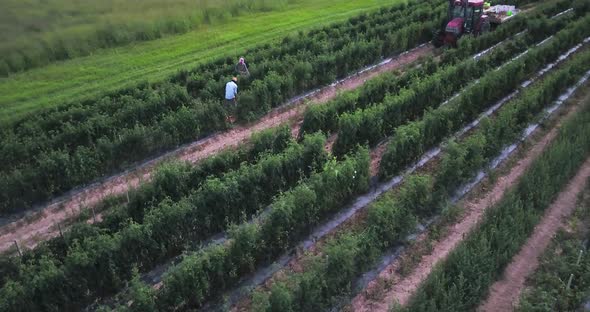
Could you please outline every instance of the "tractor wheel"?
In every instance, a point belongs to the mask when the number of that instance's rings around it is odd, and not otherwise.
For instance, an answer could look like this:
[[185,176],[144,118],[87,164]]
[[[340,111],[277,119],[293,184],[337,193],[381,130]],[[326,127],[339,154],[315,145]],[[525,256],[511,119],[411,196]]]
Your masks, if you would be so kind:
[[438,30],[434,32],[433,41],[432,40],[433,45],[437,48],[441,47],[445,44],[444,40],[445,38],[445,34],[443,31],[439,30]]
[[480,26],[479,24],[478,31],[474,34],[477,36],[484,34],[491,31],[491,25],[489,21],[490,20],[484,19],[486,20],[481,21]]

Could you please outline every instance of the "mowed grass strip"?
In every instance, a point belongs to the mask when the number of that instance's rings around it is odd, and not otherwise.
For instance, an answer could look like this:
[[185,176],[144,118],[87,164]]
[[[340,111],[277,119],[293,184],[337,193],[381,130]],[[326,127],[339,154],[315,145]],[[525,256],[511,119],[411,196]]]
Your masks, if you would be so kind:
[[0,79],[0,123],[7,123],[43,108],[55,106],[65,103],[97,96],[144,81],[152,82],[161,80],[183,68],[189,68],[199,63],[228,54],[238,54],[257,44],[269,42],[291,32],[298,31],[311,27],[343,20],[360,12],[373,10],[383,6],[407,1],[405,0],[354,0],[350,1],[338,0],[305,0],[297,4],[291,5],[282,11],[254,14],[237,18],[233,21],[222,25],[215,25],[185,34],[113,49],[104,50],[90,56],[54,64]]

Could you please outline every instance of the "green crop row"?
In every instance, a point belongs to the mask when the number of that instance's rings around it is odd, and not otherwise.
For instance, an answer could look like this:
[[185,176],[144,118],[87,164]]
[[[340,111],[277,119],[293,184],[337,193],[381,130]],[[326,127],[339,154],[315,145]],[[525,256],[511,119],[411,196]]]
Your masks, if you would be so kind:
[[[219,251],[211,251],[205,256],[201,256],[197,262],[189,262],[188,267],[181,267],[178,272],[175,278],[181,281],[182,286],[178,286],[163,294],[159,293],[156,300],[152,301],[152,308],[165,309],[172,309],[180,307],[178,306],[198,307],[207,299],[219,294],[222,290],[227,288],[227,278],[224,274],[219,287],[216,283],[212,286],[208,281],[217,280],[216,276],[227,270],[219,266],[219,262],[225,262],[216,258],[212,259],[209,257],[215,257]],[[277,224],[288,224],[274,227],[282,230],[282,232],[274,232],[271,237],[275,237],[283,242],[291,242],[293,232],[301,231],[302,228],[307,229],[307,223],[294,223],[286,221],[291,219],[283,216],[276,219]],[[272,251],[277,251],[274,255],[279,256],[281,249],[272,250],[272,244],[262,251],[258,251],[260,244],[251,242],[257,240],[256,235],[247,230],[246,233],[241,234],[245,237],[250,237],[249,241],[240,244],[240,248],[247,250],[242,250],[239,254],[249,254],[273,255]],[[234,273],[238,276],[234,277],[233,281],[237,281],[239,276],[241,276],[252,271],[256,263],[261,260],[253,256],[251,257],[246,257],[248,265],[245,272]],[[132,298],[132,301],[139,303],[135,308],[148,309],[140,298]],[[444,174],[447,179],[446,184],[452,179],[451,175],[457,173],[447,169]],[[466,177],[460,176],[455,178],[462,182]],[[408,199],[406,203],[414,205],[414,201]],[[267,242],[267,239],[262,239],[258,238],[260,242]],[[414,194],[412,198],[415,199],[421,197]],[[135,295],[143,294],[143,292],[134,292]],[[473,171],[480,166],[473,165]],[[237,264],[232,264],[230,268],[235,268]],[[388,230],[383,233],[396,233]],[[408,224],[411,224],[411,219],[408,219]],[[484,150],[481,145],[479,150]],[[451,167],[456,168],[456,163]],[[211,294],[211,289],[216,290]],[[201,269],[203,265],[207,269]],[[475,161],[473,158],[468,161]],[[191,278],[186,276],[191,274]],[[170,296],[175,299],[169,299]]]
[[[411,311],[463,311],[475,309],[493,282],[501,276],[503,270],[524,243],[542,217],[545,210],[563,187],[576,172],[590,153],[590,111],[586,103],[585,110],[563,125],[556,140],[531,167],[521,179],[517,186],[487,213],[482,222],[469,237],[454,250],[443,263],[434,270],[415,295],[406,310]],[[588,53],[585,53],[586,63],[579,64],[588,67]],[[543,89],[537,89],[537,93],[542,93]]]
[[130,220],[137,223],[142,223],[145,212],[151,210],[164,200],[177,201],[196,190],[210,177],[219,177],[228,172],[249,164],[253,164],[268,153],[277,154],[285,150],[292,140],[291,130],[287,125],[262,131],[253,135],[249,142],[235,149],[229,150],[203,160],[195,166],[179,162],[166,163],[158,167],[153,174],[151,182],[142,184],[139,188],[130,190],[128,204],[120,204],[121,197],[114,200],[108,199],[100,203],[100,209],[105,210],[105,215],[102,222],[91,224],[84,222],[74,224],[70,230],[64,232],[63,238],[58,237],[42,243],[33,250],[25,252],[22,257],[8,257],[7,255],[0,257],[0,285],[4,284],[9,277],[14,279],[20,263],[38,262],[42,257],[50,255],[57,259],[64,259],[69,247],[76,240],[80,241],[103,234],[113,234],[128,225]]
[[[540,265],[532,276],[528,279],[527,285],[519,302],[519,306],[516,310],[521,312],[536,311],[540,312],[563,311],[576,311],[590,299],[590,254],[588,248],[588,240],[587,225],[590,220],[590,181],[587,181],[586,190],[581,194],[577,209],[572,218],[567,221],[568,228],[559,230],[551,244],[540,259]],[[590,105],[588,101],[586,105]]]
[[[547,19],[545,13],[551,14],[558,10],[562,10],[569,3],[559,2],[550,6],[537,8],[526,16],[520,15],[510,22],[502,25],[494,31],[477,37],[466,37],[461,40],[458,49],[447,50],[440,58],[441,62],[426,62],[421,66],[410,70],[402,75],[396,72],[383,74],[367,83],[357,90],[344,93],[326,104],[310,106],[306,111],[300,131],[300,138],[306,133],[313,133],[320,130],[327,132],[339,130],[339,118],[343,113],[360,110],[372,106],[377,106],[383,102],[387,96],[393,96],[417,80],[432,75],[443,66],[457,63],[478,52],[490,47],[523,30],[528,28],[527,40],[528,44],[522,42],[512,43],[512,49],[524,49],[526,45],[544,38],[549,34],[563,27],[567,20],[563,19],[558,19],[554,21]],[[446,83],[447,85],[460,84],[455,76],[446,81],[441,79],[440,83]],[[361,141],[367,138],[352,139],[351,142]]]
[[415,161],[422,154],[443,138],[460,129],[466,120],[472,120],[481,110],[490,106],[512,90],[516,89],[523,79],[535,71],[543,64],[577,44],[590,35],[590,16],[586,16],[570,24],[563,30],[559,32],[548,42],[538,47],[529,49],[527,54],[482,78],[479,83],[468,88],[457,97],[449,101],[449,103],[434,110],[427,111],[423,119],[397,128],[395,134],[390,138],[388,146],[380,165],[380,178],[390,177],[396,174],[409,163]]
[[[470,180],[491,158],[492,150],[496,155],[503,146],[498,145],[488,148],[487,143],[502,139],[501,132],[492,130],[509,129],[515,133],[524,129],[529,121],[535,118],[534,112],[549,104],[589,69],[590,52],[586,52],[562,68],[553,72],[543,81],[524,91],[522,95],[502,108],[499,118],[488,121],[487,125],[462,142],[451,142],[445,149],[440,166],[433,175],[410,175],[400,190],[380,199],[368,208],[367,216],[362,227],[344,232],[327,242],[318,254],[309,256],[301,263],[306,272],[289,274],[271,287],[270,292],[260,291],[254,294],[251,309],[255,311],[321,311],[342,303],[354,290],[354,282],[362,273],[373,267],[380,255],[403,242],[409,233],[414,230],[417,220],[426,219],[440,212],[447,207],[449,198],[453,195],[458,186]],[[590,130],[587,120],[575,120],[579,123],[587,123],[574,132],[565,130],[561,138],[572,137],[584,147],[574,148],[570,152],[590,151],[590,142],[582,142]],[[414,301],[420,304],[434,298],[432,290],[442,293],[452,288],[454,280],[443,284],[433,280],[429,284],[428,291]],[[428,311],[464,311],[469,309],[459,306],[444,306],[424,305]],[[462,296],[452,298],[444,303],[458,302],[464,298],[470,301],[473,296],[469,293]],[[472,264],[460,263],[453,272],[465,268],[473,268]],[[522,111],[530,111],[526,119],[520,119]],[[481,291],[476,285],[470,285],[471,291]],[[576,162],[584,158],[587,153],[576,156]],[[477,257],[483,259],[491,254],[487,253]],[[568,161],[566,155],[560,164]],[[485,270],[483,265],[474,268]],[[470,276],[473,280],[477,280],[477,276]],[[511,242],[504,237],[501,241]],[[439,277],[445,278],[440,271]],[[477,247],[478,240],[473,241]]]
[[[114,172],[118,172],[145,158],[225,128],[224,110],[221,106],[224,85],[234,72],[235,59],[228,58],[206,64],[192,71],[185,71],[164,83],[142,86],[96,100],[64,106],[25,120],[11,127],[6,127],[0,131],[0,160],[3,164],[0,177],[0,212],[5,213],[23,210],[63,192]],[[399,5],[370,14],[364,14],[350,20],[307,33],[303,33],[285,38],[280,46],[265,45],[248,52],[251,76],[240,80],[238,115],[241,119],[254,119],[293,96],[325,84],[374,62],[386,55],[405,50],[430,39],[431,30],[445,13],[444,5],[435,0],[413,1],[407,5]]]
[[[429,109],[434,108],[445,99],[462,89],[464,85],[478,78],[484,73],[491,70],[497,64],[492,60],[486,63],[487,58],[476,60],[469,59],[457,65],[445,67],[431,75],[419,80],[400,90],[395,94],[387,96],[381,104],[351,113],[346,113],[339,117],[339,134],[333,148],[335,155],[343,155],[355,145],[367,143],[372,146],[390,134],[408,119],[412,120],[422,115]],[[527,39],[537,37],[533,35],[516,44],[499,47],[500,52],[496,53],[501,61],[503,51],[508,54],[515,50],[522,50],[527,44]],[[564,26],[563,22],[559,21],[545,24],[546,32],[552,33]],[[504,87],[511,88],[511,84],[505,84]],[[483,97],[486,101],[489,97]],[[436,139],[436,136],[428,138]],[[501,92],[501,88],[496,91]]]
[[174,311],[178,309],[189,309],[199,307],[209,299],[217,297],[225,290],[232,287],[244,276],[254,271],[258,266],[269,264],[281,254],[290,248],[324,218],[338,210],[355,196],[368,190],[369,184],[369,157],[367,149],[361,149],[341,162],[333,160],[327,163],[323,171],[314,175],[309,179],[292,190],[281,195],[273,202],[268,213],[255,223],[248,223],[231,228],[229,241],[222,245],[209,246],[195,253],[185,256],[182,262],[169,270],[166,274],[160,290],[145,297],[145,291],[131,292],[131,296],[125,300],[133,301],[131,309],[135,311]]
[[141,223],[147,210],[166,198],[176,201],[197,189],[210,177],[220,177],[226,172],[237,169],[245,163],[254,164],[267,154],[277,154],[285,150],[292,140],[291,128],[285,125],[265,130],[252,136],[249,143],[237,149],[225,150],[200,162],[196,166],[175,162],[168,163],[158,168],[151,182],[142,184],[138,189],[131,192],[129,203],[122,209],[117,209],[108,215],[103,222],[111,230],[116,230],[116,225],[129,218],[137,222]]
[[[285,233],[275,233],[276,237],[287,236],[282,241],[290,242],[292,238],[291,237],[294,231],[300,231],[302,226],[307,229],[308,224],[299,224],[298,227],[295,227],[291,224],[285,225],[279,228],[286,229],[291,229]],[[207,297],[207,292],[199,288],[195,289],[191,289],[190,292],[195,291],[198,293],[203,294],[203,298]],[[192,306],[194,305],[198,306],[202,301],[196,300],[198,301],[187,303]],[[169,305],[175,306],[177,305],[184,304],[187,302],[177,302],[173,304],[169,303]],[[275,222],[288,222],[284,220],[289,220],[289,218],[276,219],[278,220]],[[265,249],[265,254],[273,255],[272,250]],[[208,286],[200,286],[198,287],[204,287],[206,290]],[[198,275],[200,280],[201,277],[202,279],[202,275]],[[253,243],[248,246],[255,246]],[[278,249],[277,251],[282,251],[282,249]],[[278,253],[274,254],[278,256]],[[509,55],[505,57],[510,57]],[[191,264],[194,265],[196,264]]]
[[[74,239],[63,257],[49,253],[34,261],[29,261],[21,264],[15,277],[8,280],[0,292],[0,301],[8,302],[7,311],[33,311],[58,309],[73,310],[81,308],[95,298],[111,295],[121,289],[130,277],[134,266],[144,273],[160,263],[176,255],[191,245],[197,245],[214,234],[224,230],[228,223],[234,223],[259,212],[271,202],[274,196],[295,186],[299,180],[322,168],[326,160],[325,139],[322,135],[309,136],[301,145],[293,142],[280,154],[265,155],[253,165],[245,164],[236,170],[227,172],[220,177],[210,177],[195,191],[176,203],[166,199],[146,214],[142,224],[131,221],[119,231],[111,234],[96,228],[87,230],[79,239]],[[24,306],[20,304],[24,299],[29,303]],[[24,293],[14,289],[26,289]]]

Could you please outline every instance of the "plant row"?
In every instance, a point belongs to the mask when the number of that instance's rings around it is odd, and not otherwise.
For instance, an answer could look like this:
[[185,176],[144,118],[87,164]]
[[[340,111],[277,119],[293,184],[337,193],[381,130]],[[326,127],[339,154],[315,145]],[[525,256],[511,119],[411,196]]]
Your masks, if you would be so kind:
[[482,111],[518,87],[525,78],[537,70],[542,65],[555,58],[583,40],[590,35],[590,15],[573,22],[558,33],[548,42],[538,47],[529,49],[527,54],[496,70],[485,76],[476,84],[472,85],[455,98],[449,101],[447,105],[426,112],[423,119],[397,128],[394,135],[389,139],[387,148],[380,165],[380,178],[394,177],[405,165],[418,159],[420,155],[432,147],[443,138],[460,129],[466,120],[472,120]]
[[[501,130],[508,130],[517,133],[526,127],[527,122],[535,118],[534,112],[549,104],[581,76],[590,68],[588,64],[590,53],[586,52],[584,56],[578,57],[563,68],[551,74],[542,82],[524,91],[520,97],[503,107],[498,118],[486,122],[484,127],[461,142],[451,141],[445,149],[444,155],[434,174],[414,174],[408,177],[400,189],[383,197],[369,207],[365,221],[354,228],[340,233],[337,237],[330,239],[320,251],[305,258],[300,265],[304,268],[303,273],[292,273],[274,283],[269,291],[258,291],[253,296],[251,311],[322,311],[341,304],[354,292],[355,282],[361,274],[374,266],[381,255],[403,242],[410,233],[414,231],[418,220],[424,220],[449,209],[449,201],[459,187],[470,180],[485,164],[490,162],[492,156],[499,153],[503,145],[487,143],[505,140]],[[429,306],[431,311],[462,311],[470,309],[452,307]],[[443,286],[432,282],[431,287],[443,292],[452,288],[452,282]],[[415,302],[432,297],[429,292]],[[458,268],[471,267],[463,262]],[[585,142],[586,149],[590,151],[590,143]],[[586,125],[584,131],[588,132],[590,128]],[[578,136],[577,141],[584,140]],[[472,298],[467,295],[461,298]]]
[[233,287],[245,276],[261,265],[268,265],[284,252],[292,247],[316,225],[327,216],[338,210],[357,195],[366,192],[369,186],[369,157],[367,149],[361,149],[342,161],[333,160],[327,163],[323,171],[314,175],[309,179],[292,190],[282,194],[273,202],[268,213],[255,222],[234,226],[230,232],[230,240],[224,244],[209,246],[195,253],[186,255],[182,262],[166,272],[162,286],[157,292],[149,291],[146,286],[135,285],[140,291],[132,291],[127,299],[133,302],[131,310],[138,311],[175,311],[201,307],[207,300],[219,297],[224,291]]
[[[205,256],[201,256],[197,262],[189,262],[188,267],[180,265],[175,277],[176,283],[180,285],[158,294],[155,298],[152,293],[149,297],[155,300],[150,300],[152,305],[150,309],[171,310],[181,307],[198,307],[205,301],[215,295],[219,295],[222,290],[226,289],[228,284],[226,274],[220,282],[222,286],[211,285],[211,279],[215,280],[217,275],[229,271],[217,263],[224,262],[214,257],[220,251],[211,251]],[[239,277],[251,272],[256,266],[257,261],[262,261],[252,255],[274,255],[275,258],[264,258],[267,262],[274,259],[280,255],[284,248],[272,249],[272,244],[268,244],[268,240],[272,237],[286,243],[284,247],[288,247],[296,243],[299,231],[309,229],[309,222],[294,222],[283,215],[275,220],[276,225],[272,235],[259,238],[249,232],[251,239],[246,243],[242,243],[240,254],[245,256],[248,261],[248,269],[244,272],[235,273],[237,276],[229,281],[237,281]],[[459,182],[463,181],[467,177],[460,175],[451,176],[457,172],[451,170],[446,170],[443,175],[446,179],[443,190],[447,192],[453,178]],[[138,298],[133,298],[132,302],[137,302],[136,308],[146,309],[146,302]],[[473,171],[479,168],[484,163],[482,158],[478,164],[472,164]],[[299,208],[299,214],[308,215],[306,208]],[[382,236],[392,232],[392,228],[383,231]],[[265,243],[269,246],[260,251],[260,246]],[[428,194],[429,189],[424,189],[421,195]],[[142,292],[132,292],[136,295],[145,294]],[[477,147],[484,149],[479,141]],[[456,163],[448,167],[456,168]],[[409,225],[412,219],[407,219]],[[449,159],[456,160],[455,156]],[[384,241],[382,238],[376,241]],[[438,189],[442,187],[437,184]],[[408,203],[413,201],[407,199]],[[247,226],[256,227],[251,224]],[[202,269],[203,265],[207,269]],[[420,198],[417,196],[412,199]]]
[[[224,111],[220,103],[224,84],[233,73],[234,57],[200,67],[189,74],[176,77],[165,83],[142,86],[101,99],[55,109],[41,117],[31,117],[1,132],[0,160],[3,164],[0,182],[0,210],[4,212],[22,210],[46,199],[110,173],[120,171],[137,161],[224,128]],[[343,33],[342,37],[329,37],[327,31],[314,31],[311,36],[303,33],[283,39],[284,51],[273,46],[259,48],[249,54],[251,76],[240,80],[240,93],[239,118],[253,119],[297,94],[325,84],[374,62],[387,55],[408,49],[429,40],[432,27],[444,16],[444,5],[435,0],[429,0],[384,10],[328,27]],[[275,51],[279,54],[268,58],[267,51]],[[389,18],[393,15],[402,15],[398,18]]]
[[[142,224],[131,221],[119,231],[112,234],[93,229],[99,233],[85,233],[80,240],[74,239],[64,256],[48,254],[35,261],[29,261],[21,264],[15,277],[8,280],[0,292],[0,301],[10,302],[8,311],[18,311],[24,308],[29,311],[48,310],[78,310],[95,298],[111,295],[120,290],[130,278],[134,267],[143,273],[193,245],[198,245],[211,236],[224,230],[228,223],[234,223],[258,213],[272,201],[274,196],[295,186],[301,179],[322,168],[326,160],[325,139],[322,135],[309,136],[301,145],[292,141],[283,152],[273,155],[266,155],[252,165],[246,164],[236,170],[227,172],[220,177],[210,177],[195,191],[177,202],[165,200],[146,214]],[[26,306],[20,304],[27,300]],[[16,291],[23,288],[24,292]]]
[[[370,106],[375,106],[383,102],[387,95],[393,95],[408,87],[410,83],[420,78],[431,75],[443,66],[458,63],[475,53],[488,48],[523,30],[528,28],[527,40],[531,43],[546,37],[550,33],[562,28],[564,23],[568,23],[566,19],[548,20],[542,12],[551,13],[555,10],[548,11],[537,7],[534,12],[530,13],[526,16],[520,15],[509,23],[504,24],[494,31],[477,37],[467,36],[461,39],[459,49],[451,49],[442,54],[439,62],[427,62],[416,68],[412,69],[401,75],[397,72],[383,74],[376,78],[371,80],[357,90],[346,92],[326,104],[310,106],[306,111],[300,131],[300,138],[306,133],[313,133],[320,130],[325,132],[337,130],[339,125],[339,116],[346,112],[350,112],[365,109]],[[559,2],[549,7],[562,9],[564,2]],[[527,45],[520,42],[514,45],[521,49]]]
[[[234,60],[228,61],[225,65],[226,59],[223,59],[222,62],[213,62],[208,65],[210,66],[204,65],[195,71],[203,75],[212,72],[210,75],[216,79],[232,74]],[[77,118],[83,117],[78,121],[85,121],[89,116],[80,115],[83,113],[90,113],[85,111],[74,110],[73,114],[67,114],[67,111],[62,113],[67,115],[58,115],[56,119],[51,119],[43,121],[38,127],[45,132],[54,131],[58,131],[59,122],[63,121],[63,119],[73,119],[72,122],[77,122],[76,116]],[[103,101],[98,105],[91,107],[99,112],[117,116],[117,109],[122,109],[121,105],[113,105],[113,103]],[[270,58],[262,57],[260,61],[267,59],[280,59],[289,55],[299,53],[310,53],[311,48],[304,44],[301,46],[297,46],[297,49],[281,51],[277,56]],[[137,91],[132,90],[128,92],[123,92],[123,98],[127,95],[129,100],[133,100],[138,97],[142,99],[146,97],[146,95]],[[263,53],[264,49],[256,49],[249,52],[249,60],[252,62],[256,61],[257,55]],[[297,40],[293,40],[294,44],[309,42],[311,42],[307,40],[316,39],[315,37],[310,38],[306,37]],[[223,85],[219,85],[211,95],[211,97],[217,99],[219,90],[222,90]],[[253,70],[252,77],[264,78],[266,74],[256,75],[254,69]],[[346,25],[346,23],[332,25],[330,28],[339,28]],[[30,136],[30,128],[34,127],[34,124],[23,129],[29,133],[24,133]],[[161,112],[155,112],[153,113],[149,113],[148,116],[158,116]],[[354,33],[360,30],[350,26],[350,31]],[[128,125],[127,118],[123,118],[123,125]],[[248,89],[242,85],[246,82],[242,81],[240,84],[243,90]],[[133,114],[127,114],[124,116],[131,118]],[[331,40],[339,40],[339,37],[335,37]],[[145,114],[138,114],[138,118]],[[141,118],[139,118],[140,123],[143,123]],[[44,124],[51,128],[43,127]],[[132,125],[137,122],[132,122],[131,125]],[[185,100],[180,102],[187,102]],[[138,91],[144,91],[143,89]]]
[[[479,78],[486,73],[491,71],[501,63],[510,60],[510,55],[518,51],[522,51],[526,46],[524,40],[516,44],[504,46],[490,57],[485,57],[478,60],[468,59],[455,65],[446,66],[427,77],[417,80],[405,88],[401,89],[398,93],[387,96],[381,104],[351,113],[346,113],[339,117],[339,134],[333,148],[335,155],[343,155],[355,145],[367,143],[372,146],[376,144],[382,139],[393,133],[401,125],[409,120],[413,120],[423,115],[425,111],[435,108],[454,94],[460,91],[468,84]],[[501,94],[505,89],[513,88],[516,84],[516,78],[512,83],[504,84],[504,89],[495,89],[496,94]],[[433,133],[434,136],[426,136],[436,141],[438,133]],[[474,106],[471,111],[478,112],[480,107]]]
[[576,311],[590,299],[590,257],[588,241],[587,225],[590,220],[590,181],[587,181],[586,190],[581,194],[577,209],[571,219],[567,223],[570,229],[560,229],[553,239],[550,245],[539,260],[540,264],[536,271],[527,281],[527,286],[521,297],[517,311]]
[[[272,236],[286,243],[283,247],[275,250],[269,249],[272,245],[264,249],[260,254],[278,256],[285,247],[289,247],[297,242],[298,234],[302,229],[306,231],[310,229],[310,221],[302,223],[289,221],[291,219],[282,215],[282,218],[278,218],[274,221],[278,224],[281,223],[285,225],[275,227],[282,231],[274,231]],[[195,277],[191,277],[191,281],[198,283],[194,287],[182,292],[187,294],[194,293],[201,294],[195,299],[190,297],[179,297],[172,303],[165,304],[167,310],[168,308],[182,306],[186,305],[191,306],[198,306],[203,303],[206,299],[211,297],[208,292],[209,286],[207,283],[203,284],[198,281],[207,280],[200,271],[197,271],[198,275]],[[252,243],[247,245],[255,250],[251,251],[242,251],[242,253],[250,254],[250,252],[255,254],[259,252],[259,244]],[[177,274],[186,278],[186,272],[190,269],[186,269]],[[309,214],[302,207],[300,214]],[[265,238],[260,240],[266,243],[269,238]],[[162,305],[158,304],[159,309],[165,309]],[[220,291],[216,291],[213,295],[218,295]],[[177,287],[176,289],[170,293],[177,293]],[[253,261],[256,262],[256,257],[252,257]],[[246,273],[250,272],[252,269],[251,267]],[[191,263],[191,267],[197,264]],[[191,284],[185,281],[184,284]],[[218,269],[220,272],[225,270]],[[242,273],[238,276],[241,276],[245,273]],[[185,285],[182,288],[189,287]],[[220,288],[225,290],[225,287]],[[268,261],[270,259],[264,258]],[[213,261],[217,263],[219,261]],[[141,306],[144,308],[143,304]]]
[[[103,290],[109,286],[108,284],[102,283],[104,284],[100,284],[101,290]],[[207,220],[207,217],[203,218],[200,216],[196,216],[196,219],[201,220]],[[101,279],[104,280],[112,280],[113,278],[114,277],[110,277],[106,278]],[[147,243],[145,239],[140,240],[140,241],[147,245],[148,241]],[[136,254],[140,254],[143,257],[145,257],[145,255],[146,254],[138,253]],[[127,271],[127,272],[131,272],[131,268],[130,267]],[[151,255],[151,253],[149,252],[145,253],[148,255]],[[219,200],[220,198],[218,197],[215,199]],[[137,234],[137,232],[141,233],[141,231],[136,231]],[[133,241],[136,243],[137,245],[137,241]],[[149,250],[149,248],[145,248],[148,250]],[[174,242],[170,243],[173,244],[174,244]],[[166,224],[169,225],[169,223]],[[146,249],[142,250],[145,251],[145,250]],[[182,218],[177,218],[180,219]],[[95,247],[97,246],[92,246]],[[95,249],[94,247],[93,250]],[[139,263],[139,258],[138,261]],[[207,193],[209,193],[208,191]],[[212,215],[211,213],[210,215]],[[154,248],[153,246],[152,248]],[[156,249],[158,249],[157,247]],[[239,219],[239,216],[238,217]],[[222,220],[223,222],[223,219]]]
[[456,248],[441,265],[434,270],[415,295],[407,309],[409,311],[422,311],[443,310],[463,311],[475,309],[488,291],[490,285],[501,276],[503,270],[522,246],[540,220],[545,210],[563,187],[577,171],[590,152],[590,112],[587,105],[585,110],[563,125],[556,140],[527,171],[514,189],[510,192],[486,214],[482,222],[469,237]]
[[20,263],[38,262],[42,257],[51,256],[57,259],[62,259],[67,255],[68,247],[76,240],[80,241],[105,234],[112,234],[123,229],[132,221],[136,223],[143,223],[143,218],[146,212],[153,209],[164,200],[171,201],[178,201],[200,187],[209,177],[222,177],[225,173],[256,162],[267,154],[277,154],[283,152],[292,140],[291,130],[287,125],[262,131],[254,134],[247,144],[242,145],[236,149],[228,150],[204,160],[195,166],[180,162],[172,162],[163,164],[155,169],[152,180],[148,183],[143,183],[139,188],[131,190],[128,195],[128,202],[124,202],[126,196],[105,200],[96,208],[105,211],[102,222],[88,224],[84,216],[80,216],[84,222],[77,223],[61,236],[43,242],[33,250],[25,251],[22,257],[16,257],[0,256],[0,285],[4,284],[8,278],[14,279]]
[[[327,132],[337,131],[338,127],[338,117],[345,112],[349,112],[366,108],[382,102],[387,95],[397,93],[401,89],[407,86],[416,79],[433,74],[443,63],[436,63],[430,58],[420,66],[408,70],[402,75],[398,72],[385,73],[374,79],[370,80],[357,90],[345,92],[329,102],[322,105],[318,105],[310,106],[306,111],[299,135],[301,137],[306,133],[313,133],[321,130]],[[504,24],[502,29],[506,28],[510,25],[516,30],[525,28],[524,18],[521,18],[512,23]],[[452,50],[448,50],[442,55],[452,54]],[[508,36],[501,35],[497,37],[503,39]],[[499,34],[499,32],[489,33],[492,34]]]

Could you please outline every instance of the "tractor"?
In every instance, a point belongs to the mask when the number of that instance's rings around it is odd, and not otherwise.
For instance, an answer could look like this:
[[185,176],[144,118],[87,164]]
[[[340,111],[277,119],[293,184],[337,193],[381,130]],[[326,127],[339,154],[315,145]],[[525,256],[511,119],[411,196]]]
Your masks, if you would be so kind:
[[436,33],[433,41],[436,48],[445,45],[456,46],[458,39],[464,34],[472,34],[476,36],[487,32],[516,15],[517,10],[512,6],[506,6],[500,5],[487,8],[484,10],[484,0],[449,0],[448,21],[444,27]]

